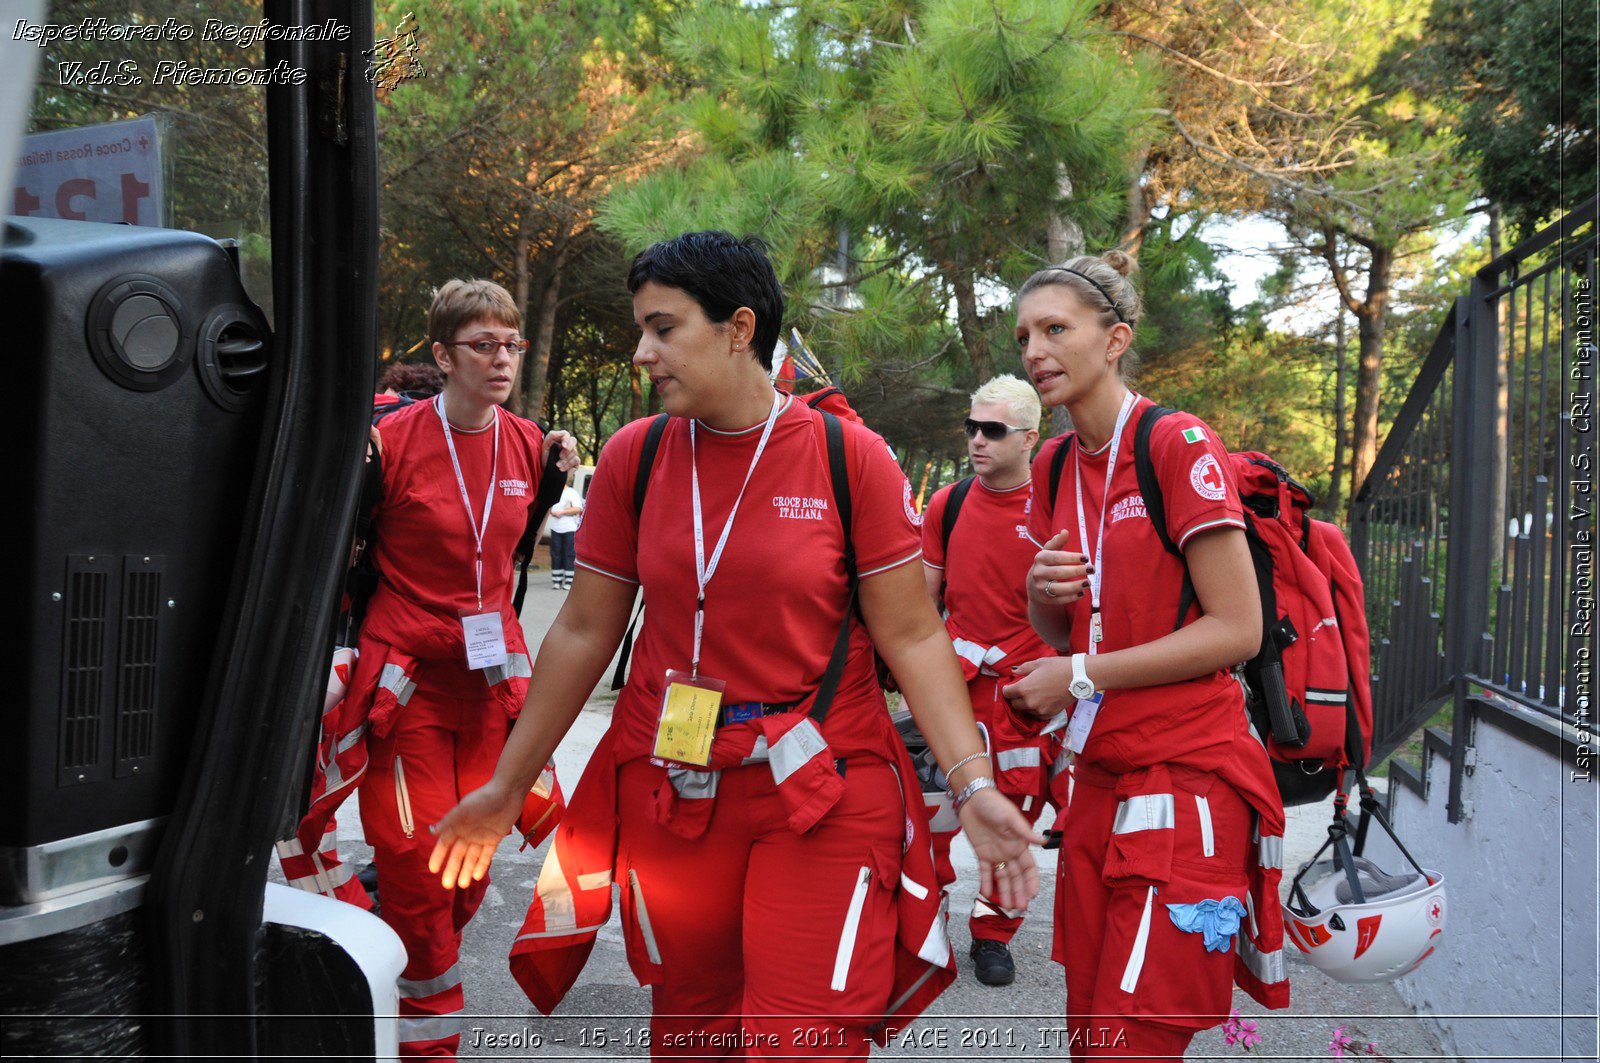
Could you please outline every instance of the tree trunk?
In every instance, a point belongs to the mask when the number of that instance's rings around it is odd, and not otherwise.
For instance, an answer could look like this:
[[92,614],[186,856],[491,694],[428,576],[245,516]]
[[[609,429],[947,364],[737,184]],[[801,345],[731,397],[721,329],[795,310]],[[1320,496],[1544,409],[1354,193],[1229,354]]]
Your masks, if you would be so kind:
[[1132,168],[1126,194],[1126,219],[1124,229],[1118,247],[1133,258],[1137,258],[1147,231],[1150,219],[1150,205],[1142,184],[1142,178],[1150,150],[1146,147],[1142,149]]
[[[531,319],[530,315],[531,277],[530,240],[528,215],[525,211],[519,224],[515,247],[514,288],[513,297],[526,329]],[[528,416],[527,396],[523,390],[528,378],[526,370],[527,358],[518,370],[507,405],[512,412],[521,416]]]
[[1364,483],[1376,458],[1383,349],[1387,305],[1389,301],[1394,247],[1385,245],[1374,245],[1371,250],[1368,272],[1366,297],[1358,313],[1358,333],[1359,351],[1352,447],[1355,479],[1357,485]]
[[644,416],[643,387],[642,378],[643,374],[640,369],[633,367],[630,362],[629,370],[630,380],[630,393],[629,416],[630,421],[639,419]]
[[1335,435],[1333,464],[1327,512],[1332,520],[1342,522],[1342,492],[1345,463],[1346,417],[1346,387],[1347,365],[1345,338],[1345,309],[1341,305],[1337,311],[1335,334],[1336,358],[1335,397],[1334,403]]
[[[1085,240],[1081,226],[1073,219],[1057,212],[1050,217],[1047,227],[1047,255],[1050,265],[1061,264],[1083,253],[1085,246]],[[1062,200],[1071,200],[1074,190],[1071,178],[1063,165],[1058,182],[1058,192]]]
[[964,266],[957,263],[949,272],[956,298],[958,328],[978,384],[986,382],[994,375],[993,362],[989,346],[988,338],[983,329],[978,309],[972,273]]
[[557,254],[541,296],[533,342],[524,363],[524,416],[534,419],[543,417],[547,386],[547,376],[554,337],[562,280],[572,245],[567,241]]

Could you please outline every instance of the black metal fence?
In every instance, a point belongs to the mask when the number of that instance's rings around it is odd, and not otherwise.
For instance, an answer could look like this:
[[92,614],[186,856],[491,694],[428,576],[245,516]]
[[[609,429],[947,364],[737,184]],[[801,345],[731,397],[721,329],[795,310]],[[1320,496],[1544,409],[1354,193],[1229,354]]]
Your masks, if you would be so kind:
[[1593,406],[1596,365],[1593,326],[1597,200],[1592,200],[1478,271],[1469,294],[1456,300],[1351,510],[1352,544],[1363,569],[1373,638],[1374,759],[1390,754],[1441,708],[1452,706],[1450,819],[1461,818],[1460,786],[1471,737],[1473,698],[1492,695],[1526,710],[1588,729],[1588,701],[1569,698],[1581,666],[1586,688],[1593,605]]

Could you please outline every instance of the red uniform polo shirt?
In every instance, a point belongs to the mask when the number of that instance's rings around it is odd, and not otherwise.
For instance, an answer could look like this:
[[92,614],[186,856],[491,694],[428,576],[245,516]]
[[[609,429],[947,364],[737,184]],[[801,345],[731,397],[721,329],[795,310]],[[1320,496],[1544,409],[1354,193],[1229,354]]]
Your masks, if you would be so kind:
[[[820,413],[792,399],[781,413],[740,504],[722,559],[705,592],[705,624],[700,672],[727,683],[723,702],[797,702],[815,693],[848,605],[842,531],[833,495]],[[690,667],[697,586],[693,535],[689,422],[673,417],[661,438],[642,514],[633,512],[634,482],[648,419],[629,423],[608,441],[595,469],[576,543],[577,565],[609,577],[642,585],[645,609],[628,681],[612,715],[623,758],[645,755],[652,749],[666,670]],[[917,559],[921,553],[916,515],[910,505],[910,486],[880,436],[857,424],[843,422],[858,570],[862,579]],[[885,716],[872,662],[870,641],[857,626],[845,670],[822,731],[837,756],[881,748]],[[700,425],[697,440],[706,557],[708,563],[759,442],[762,425],[738,433],[719,433]]]
[[977,478],[967,492],[951,534],[948,559],[942,539],[944,519],[953,484],[936,491],[922,517],[923,564],[944,574],[946,626],[952,637],[1004,650],[1006,655],[993,669],[1009,677],[1009,667],[1056,653],[1034,632],[1028,617],[1025,580],[1038,549],[1028,535],[1028,507],[1031,485],[1029,481],[1009,490],[995,491]]
[[[1096,556],[1103,582],[1101,607],[1104,638],[1097,652],[1108,652],[1154,641],[1173,631],[1185,572],[1182,561],[1165,550],[1147,514],[1137,479],[1133,450],[1138,421],[1154,404],[1139,396],[1125,426],[1109,494],[1105,490],[1110,445],[1065,459],[1052,513],[1049,504],[1051,461],[1059,446],[1077,444],[1071,435],[1048,439],[1033,462],[1033,502],[1028,522],[1029,535],[1040,545],[1062,530],[1070,532],[1067,551],[1089,553],[1080,537],[1075,488],[1078,465],[1082,465],[1084,524],[1092,544],[1106,503],[1103,549]],[[1164,761],[1202,765],[1219,764],[1248,729],[1239,685],[1226,670],[1193,679],[1159,686],[1107,690],[1083,756],[1084,762],[1121,773]],[[1182,549],[1199,532],[1220,527],[1245,527],[1225,448],[1207,425],[1194,416],[1179,411],[1158,421],[1150,437],[1150,456],[1161,486],[1169,537]],[[1087,592],[1071,609],[1071,651],[1087,653],[1092,603]]]
[[[524,531],[541,470],[542,433],[535,423],[500,409],[499,469],[495,470],[493,427],[473,432],[451,429],[471,510],[470,524],[434,400],[414,403],[385,417],[379,427],[383,445],[383,492],[375,517],[375,559],[383,581],[369,608],[382,611],[385,594],[397,594],[453,621],[459,610],[478,611],[474,569],[477,547],[472,528],[480,526],[492,471],[497,481],[483,548],[483,610],[500,609],[508,626],[517,622],[511,611],[513,584],[512,554]],[[432,670],[429,678],[461,696],[483,699],[493,697],[479,674],[467,672],[463,657],[458,683]]]

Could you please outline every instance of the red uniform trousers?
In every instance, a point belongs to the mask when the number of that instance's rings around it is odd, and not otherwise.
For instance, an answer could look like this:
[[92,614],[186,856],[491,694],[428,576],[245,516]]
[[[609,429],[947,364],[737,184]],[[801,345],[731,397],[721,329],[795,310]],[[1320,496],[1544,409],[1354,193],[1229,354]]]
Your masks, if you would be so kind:
[[844,793],[830,811],[804,835],[791,830],[769,766],[765,762],[722,771],[706,833],[688,840],[655,821],[655,785],[670,786],[643,760],[622,766],[619,779],[618,881],[630,964],[642,984],[652,984],[651,1058],[865,1058],[870,1048],[865,1028],[886,1012],[894,969],[895,895],[899,886],[905,823],[900,783],[888,762],[854,758],[846,764]]
[[[1247,864],[1252,847],[1253,811],[1241,795],[1213,775],[1173,768],[1169,788],[1164,767],[1153,793],[1119,793],[1118,777],[1079,766],[1065,824],[1055,894],[1055,958],[1066,966],[1068,1042],[1073,1059],[1180,1059],[1195,1032],[1224,1022],[1231,1007],[1237,939],[1223,951],[1206,951],[1203,934],[1180,931],[1166,906],[1231,896],[1246,904]],[[1123,796],[1136,806],[1118,823]],[[1171,802],[1158,800],[1170,791]]]
[[[970,936],[974,940],[990,940],[1008,944],[1022,924],[1026,910],[1006,909],[980,893],[976,898],[969,919]],[[988,725],[994,714],[1010,712],[1008,706],[1000,692],[1001,687],[1013,680],[980,674],[967,683],[975,719]],[[1012,802],[1030,823],[1037,820],[1048,799],[1046,794],[1017,794],[1002,789],[1002,795]],[[956,832],[935,831],[932,836],[936,864],[941,874],[954,879],[949,853]],[[991,742],[995,731],[990,727]],[[993,755],[998,759],[1000,755],[998,749]]]
[[488,877],[466,890],[446,890],[426,866],[435,842],[429,829],[460,801],[461,797],[489,781],[511,724],[498,701],[446,698],[419,687],[384,738],[368,734],[369,766],[360,786],[360,807],[366,840],[373,846],[379,883],[380,915],[406,944],[407,962],[399,982],[399,1038],[402,1057],[455,1057],[461,1032],[464,998],[458,961],[462,930],[477,909],[488,886]]

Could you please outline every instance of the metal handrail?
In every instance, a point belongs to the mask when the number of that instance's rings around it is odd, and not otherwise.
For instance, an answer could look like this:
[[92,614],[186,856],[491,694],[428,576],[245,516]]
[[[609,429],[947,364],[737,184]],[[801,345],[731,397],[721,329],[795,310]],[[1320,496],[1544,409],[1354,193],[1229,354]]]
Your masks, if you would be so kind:
[[1375,755],[1385,755],[1413,732],[1443,703],[1453,703],[1449,816],[1455,822],[1463,816],[1462,780],[1476,717],[1471,687],[1485,689],[1548,718],[1572,722],[1571,673],[1556,668],[1570,641],[1569,546],[1573,532],[1567,513],[1570,391],[1592,402],[1593,374],[1567,379],[1576,334],[1571,313],[1575,277],[1586,276],[1592,294],[1600,201],[1597,196],[1476,271],[1469,295],[1458,298],[1443,322],[1369,473],[1351,499],[1352,545],[1367,582],[1373,641]]

